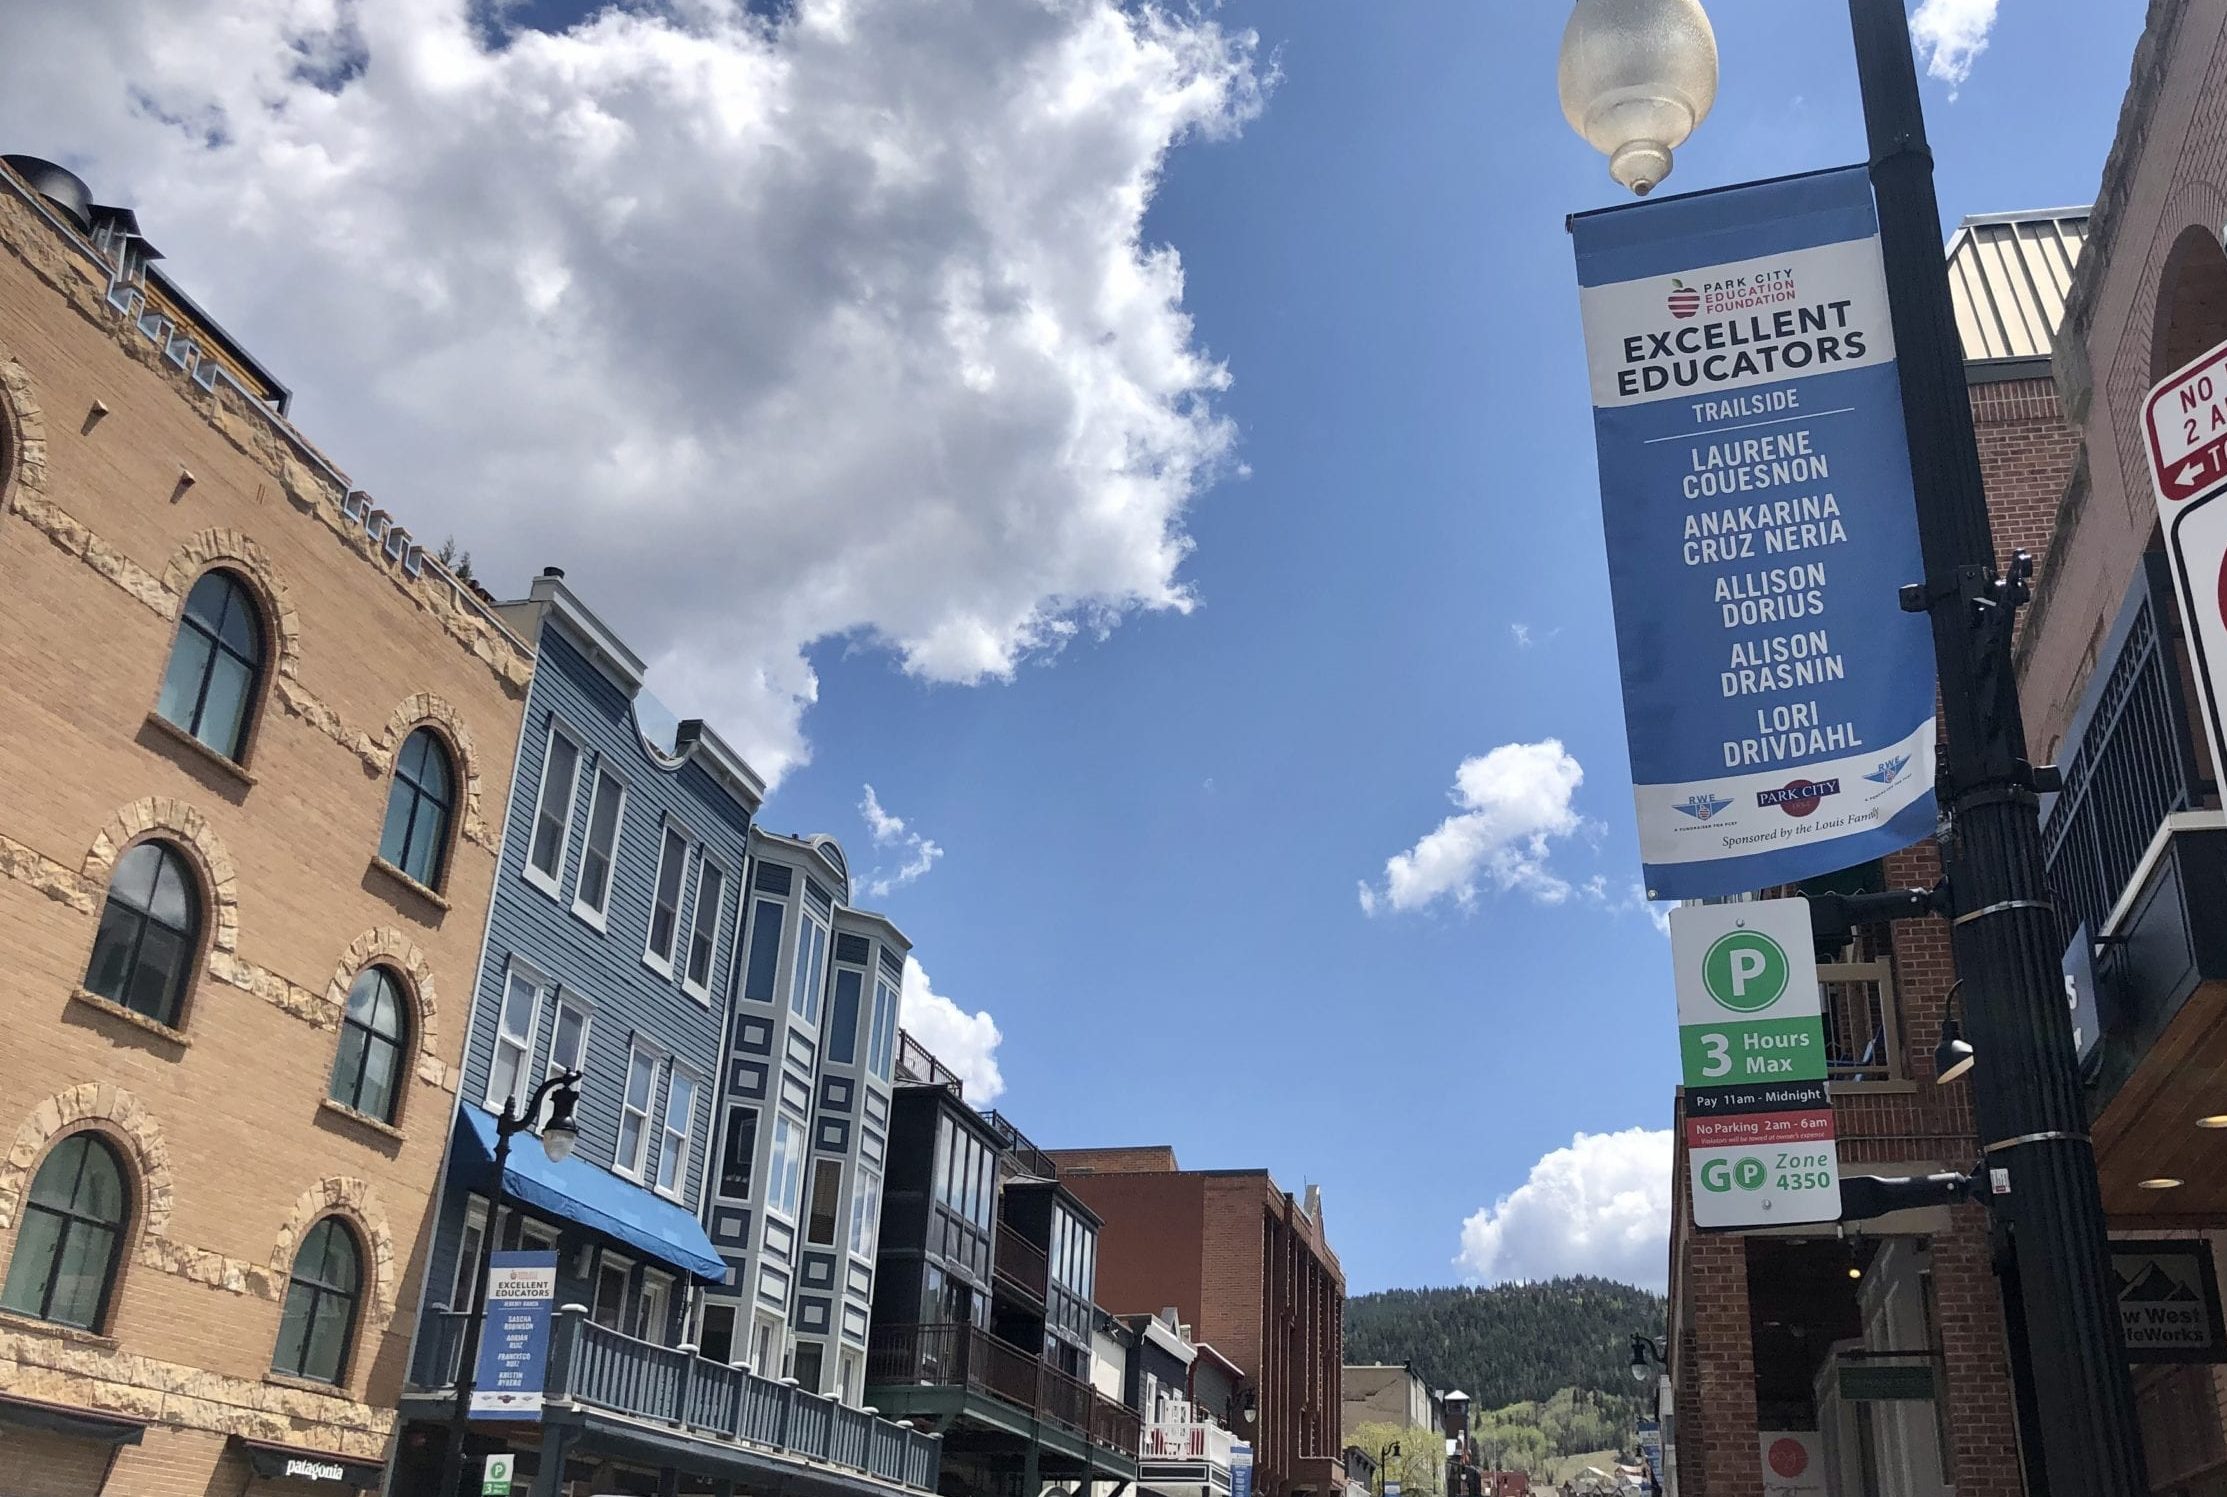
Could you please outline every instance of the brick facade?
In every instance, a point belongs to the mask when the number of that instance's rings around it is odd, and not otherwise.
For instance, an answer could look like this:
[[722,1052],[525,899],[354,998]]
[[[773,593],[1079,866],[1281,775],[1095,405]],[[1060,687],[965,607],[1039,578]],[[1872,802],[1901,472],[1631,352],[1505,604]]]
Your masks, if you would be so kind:
[[[1759,1324],[1785,1307],[1750,1302],[1749,1245],[1771,1239],[1696,1234],[1686,1218],[1687,1164],[1682,1138],[1676,1152],[1678,1205],[1673,1236],[1671,1345],[1679,1488],[1711,1497],[1762,1497],[1754,1335]],[[1884,1174],[1969,1168],[1978,1146],[1967,1085],[1935,1086],[1931,1059],[1941,1033],[1954,972],[1947,923],[1933,918],[1876,929],[1858,941],[1857,957],[1891,961],[1902,1075],[1884,1083],[1836,1084],[1834,1103],[1843,1171]],[[1944,1373],[1946,1456],[1959,1497],[2018,1497],[2023,1487],[2000,1292],[1991,1267],[1984,1214],[1974,1206],[1936,1214],[1927,1238],[1936,1343]],[[1970,396],[1999,554],[2044,553],[2079,459],[2080,443],[2051,380],[2019,378],[1972,385]],[[1886,888],[1929,887],[1940,879],[1938,849],[1930,840],[1885,859]]]
[[[411,576],[343,512],[345,485],[271,410],[225,384],[202,388],[107,300],[107,272],[92,250],[3,169],[0,173],[0,678],[0,756],[18,793],[0,799],[0,1008],[9,1032],[0,1081],[0,1274],[14,1260],[39,1166],[64,1139],[95,1131],[123,1161],[129,1198],[107,1311],[89,1331],[0,1310],[0,1396],[110,1413],[148,1425],[142,1442],[115,1451],[63,1435],[0,1429],[10,1491],[162,1497],[259,1491],[230,1436],[383,1461],[413,1313],[428,1201],[447,1136],[464,1022],[529,660],[520,645],[429,559]],[[110,873],[130,847],[154,838],[178,848],[199,886],[200,942],[176,1022],[159,1023],[84,990]],[[241,578],[262,614],[265,666],[240,764],[204,748],[153,714],[186,591],[212,566]],[[328,1216],[346,1224],[364,1271],[351,1346],[338,1384],[320,1385],[270,1371],[297,1243]],[[419,725],[435,727],[455,758],[458,812],[440,889],[423,888],[375,860],[399,743]],[[350,982],[372,962],[396,975],[410,1009],[391,1123],[327,1101]]]
[[1317,1204],[1311,1213],[1262,1171],[1182,1171],[1171,1149],[1051,1151],[1064,1183],[1101,1217],[1098,1298],[1113,1314],[1151,1313],[1172,1305],[1196,1335],[1243,1370],[1259,1418],[1237,1431],[1255,1445],[1256,1489],[1264,1497],[1342,1491],[1341,1379],[1344,1279]]

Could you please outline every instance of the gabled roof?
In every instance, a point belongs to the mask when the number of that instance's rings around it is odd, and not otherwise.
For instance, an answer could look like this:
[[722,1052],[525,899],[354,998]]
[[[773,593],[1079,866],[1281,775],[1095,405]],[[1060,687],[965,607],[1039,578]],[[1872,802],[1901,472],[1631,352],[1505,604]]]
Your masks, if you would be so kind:
[[2086,206],[1968,216],[1949,241],[1947,255],[1956,322],[1967,362],[2050,360],[2078,261],[2086,242],[2090,210]]

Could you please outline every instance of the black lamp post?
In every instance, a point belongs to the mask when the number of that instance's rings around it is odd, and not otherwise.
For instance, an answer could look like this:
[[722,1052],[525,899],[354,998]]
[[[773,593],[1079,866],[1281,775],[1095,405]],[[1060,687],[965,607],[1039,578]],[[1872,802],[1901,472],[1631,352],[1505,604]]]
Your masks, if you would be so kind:
[[454,1396],[437,1492],[444,1497],[456,1497],[463,1480],[464,1450],[470,1422],[470,1409],[497,1227],[506,1198],[505,1173],[513,1136],[531,1130],[545,1100],[551,1103],[550,1117],[538,1132],[545,1155],[554,1163],[570,1156],[579,1132],[574,1118],[582,1072],[566,1071],[550,1075],[535,1088],[522,1111],[515,1108],[515,1096],[507,1097],[497,1121],[486,1231],[481,1245],[470,1312],[466,1317],[455,1378]]
[[[1944,733],[1938,787],[1946,827],[1940,836],[1956,969],[1966,986],[1965,1026],[1988,1064],[1970,1072],[1990,1195],[2016,1267],[2004,1309],[2028,1348],[2046,1487],[2062,1497],[2140,1497],[2148,1491],[2096,1172],[2059,970],[2062,941],[2042,862],[2037,796],[2059,786],[2056,770],[2029,762],[2011,646],[2016,609],[2029,599],[2030,558],[1998,569],[1945,262],[1931,159],[1903,0],[1849,0],[1926,576],[1903,588],[1903,607],[1931,617]],[[1671,155],[1714,100],[1717,50],[1697,0],[1578,0],[1565,41],[1561,79],[1565,113],[1610,159],[1617,179],[1643,192],[1669,172]]]

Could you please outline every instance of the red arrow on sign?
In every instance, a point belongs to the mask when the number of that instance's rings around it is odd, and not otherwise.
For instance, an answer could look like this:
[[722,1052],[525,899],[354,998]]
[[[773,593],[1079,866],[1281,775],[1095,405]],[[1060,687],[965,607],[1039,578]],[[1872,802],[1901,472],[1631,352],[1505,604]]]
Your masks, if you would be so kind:
[[2144,406],[2146,446],[2160,508],[2174,509],[2213,489],[2227,470],[2227,343],[2223,343],[2153,385]]

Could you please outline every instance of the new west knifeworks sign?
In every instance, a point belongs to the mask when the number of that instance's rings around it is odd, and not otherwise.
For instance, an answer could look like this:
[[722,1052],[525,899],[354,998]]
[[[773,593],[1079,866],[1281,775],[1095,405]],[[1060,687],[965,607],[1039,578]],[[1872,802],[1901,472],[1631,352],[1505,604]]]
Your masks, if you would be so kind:
[[1698,898],[1754,890],[1852,866],[1918,840],[1934,831],[1934,676],[1927,618],[1900,611],[1899,587],[1922,577],[1909,461],[1874,203],[1865,169],[1850,168],[1606,210],[1572,219],[1591,378],[1606,537],[1646,889],[1655,899]]

